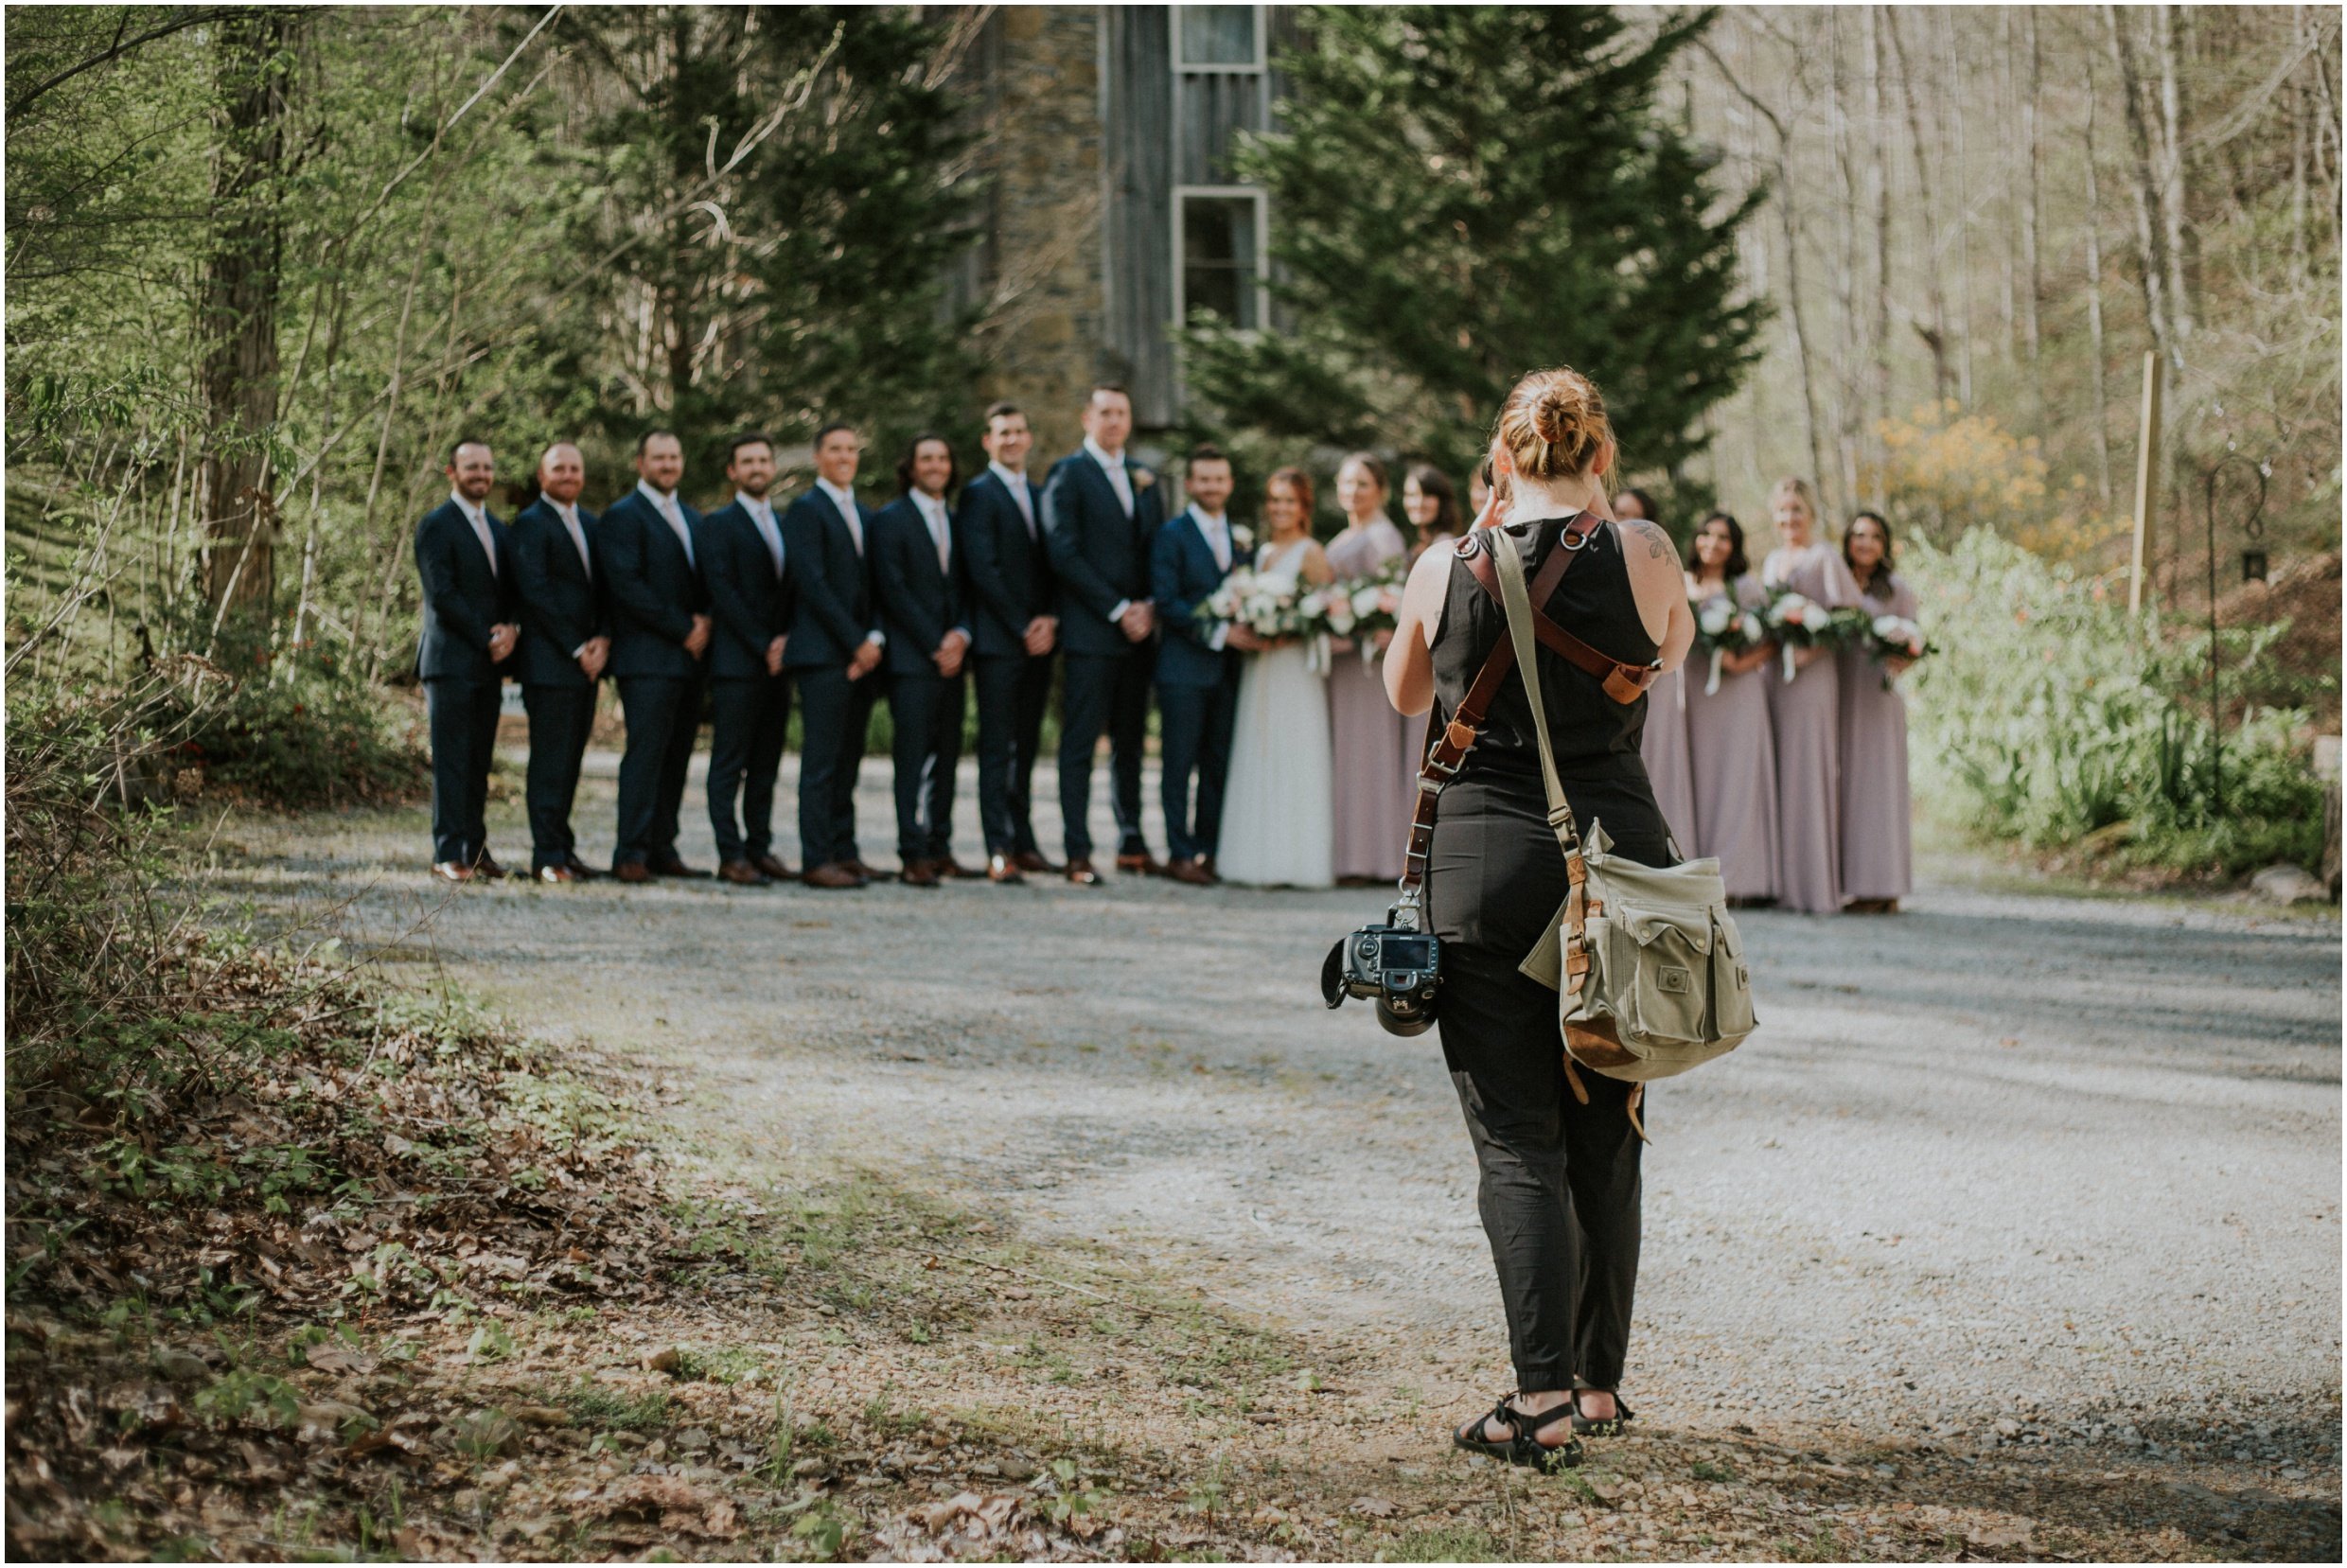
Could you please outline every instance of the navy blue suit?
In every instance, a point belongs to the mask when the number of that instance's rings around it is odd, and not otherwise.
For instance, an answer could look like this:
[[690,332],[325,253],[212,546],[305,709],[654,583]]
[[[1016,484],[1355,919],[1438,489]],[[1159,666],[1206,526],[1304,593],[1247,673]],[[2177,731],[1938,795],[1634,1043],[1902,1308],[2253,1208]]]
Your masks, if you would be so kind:
[[964,714],[966,684],[962,674],[941,675],[932,657],[948,632],[971,630],[963,608],[959,560],[940,561],[937,542],[912,496],[907,494],[878,512],[868,537],[876,608],[887,641],[883,663],[889,673],[892,732],[893,779],[900,860],[937,860],[950,855],[952,812]]
[[1058,767],[1067,852],[1071,858],[1090,855],[1092,843],[1087,820],[1093,754],[1103,730],[1111,739],[1113,776],[1112,805],[1121,855],[1148,853],[1140,829],[1142,764],[1155,645],[1128,641],[1109,613],[1120,603],[1148,599],[1150,543],[1162,522],[1162,498],[1151,473],[1126,458],[1124,466],[1136,505],[1128,518],[1103,468],[1085,450],[1055,463],[1043,488],[1042,526],[1058,589],[1061,647],[1067,656]]
[[512,619],[511,559],[503,524],[485,512],[492,547],[486,552],[461,506],[452,498],[420,519],[415,539],[415,555],[422,589],[422,626],[417,667],[426,690],[433,770],[432,828],[434,863],[474,864],[485,851],[485,802],[504,672],[489,656],[490,629]]
[[521,633],[513,661],[529,718],[530,746],[525,795],[533,839],[533,871],[562,866],[576,858],[571,817],[584,752],[591,731],[598,688],[580,667],[575,651],[595,636],[608,634],[598,584],[591,566],[595,517],[582,507],[576,510],[589,553],[584,559],[554,504],[542,497],[516,516],[508,535],[516,607]]
[[[1152,553],[1152,586],[1163,640],[1157,658],[1156,681],[1161,721],[1161,798],[1172,857],[1179,861],[1215,854],[1235,721],[1241,655],[1212,646],[1215,631],[1196,619],[1198,607],[1221,586],[1229,569],[1220,564],[1192,512],[1186,510],[1158,531]],[[1190,812],[1192,773],[1197,781],[1195,819]]]
[[1031,656],[1025,651],[1024,629],[1036,615],[1056,615],[1057,590],[1042,533],[1042,488],[1020,476],[1028,510],[990,468],[965,485],[955,517],[956,544],[968,591],[973,645],[970,666],[978,709],[979,809],[988,854],[1029,854],[1038,852],[1031,819],[1031,782],[1051,680],[1052,654]]
[[855,836],[854,794],[873,709],[886,679],[878,669],[853,680],[847,674],[850,658],[878,626],[873,607],[871,573],[867,561],[874,513],[857,499],[855,506],[866,544],[860,552],[838,505],[818,486],[794,500],[781,520],[795,591],[785,662],[796,680],[802,714],[803,749],[798,809],[803,855],[806,869],[861,860]]
[[683,647],[695,615],[707,612],[708,601],[697,562],[699,515],[678,500],[677,506],[694,544],[690,549],[639,487],[612,503],[599,520],[595,551],[603,577],[612,641],[609,669],[619,687],[627,730],[620,773],[614,865],[667,861],[675,856],[681,800],[700,715],[703,662]]
[[772,806],[790,711],[790,676],[768,670],[767,651],[773,639],[788,634],[793,596],[787,549],[780,568],[756,521],[739,498],[704,519],[699,532],[700,566],[715,619],[710,651],[713,740],[707,784],[707,803],[718,854],[726,863],[771,854]]

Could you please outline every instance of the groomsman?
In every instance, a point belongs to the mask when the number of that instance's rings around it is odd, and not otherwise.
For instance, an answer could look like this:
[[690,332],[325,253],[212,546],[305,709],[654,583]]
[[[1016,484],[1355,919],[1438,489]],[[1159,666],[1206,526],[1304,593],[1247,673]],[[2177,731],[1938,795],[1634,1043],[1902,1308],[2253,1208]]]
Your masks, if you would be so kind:
[[[718,875],[731,883],[759,887],[792,875],[771,850],[773,798],[790,712],[790,682],[784,666],[792,587],[781,528],[768,495],[776,468],[772,442],[762,433],[746,433],[731,442],[727,473],[735,489],[732,503],[704,519],[700,532],[701,570],[715,622],[711,643],[713,744],[707,782],[708,809],[721,863]],[[741,821],[734,816],[737,794],[741,803]]]
[[951,856],[951,819],[965,706],[964,658],[971,641],[953,548],[952,518],[944,498],[959,474],[951,444],[939,435],[917,436],[896,470],[903,495],[874,517],[869,537],[874,597],[883,632],[893,735],[893,778],[902,882],[914,887],[936,887],[942,877],[966,874]]
[[510,525],[508,546],[521,633],[514,662],[528,715],[530,745],[525,791],[533,841],[533,874],[540,881],[558,884],[585,880],[595,874],[577,854],[570,816],[595,713],[598,684],[610,649],[593,564],[591,534],[597,520],[577,504],[584,482],[583,455],[574,444],[557,443],[545,449],[538,468],[538,496]]
[[485,502],[494,480],[494,458],[486,443],[464,439],[453,446],[446,469],[452,487],[450,499],[418,521],[414,550],[422,586],[422,626],[417,671],[425,686],[432,760],[433,874],[451,884],[505,875],[485,846],[485,799],[501,703],[503,665],[519,642],[520,626],[512,619],[511,570],[503,524],[486,512]]
[[978,709],[979,804],[992,881],[1021,883],[1025,872],[1048,872],[1054,870],[1039,852],[1031,821],[1031,784],[1050,688],[1058,625],[1054,584],[1040,531],[1042,490],[1028,480],[1024,466],[1033,439],[1023,411],[1006,402],[989,408],[983,443],[989,466],[964,488],[954,522],[967,588],[973,640],[970,661]]
[[1069,882],[1089,887],[1102,881],[1092,863],[1088,809],[1094,749],[1103,730],[1111,739],[1113,774],[1112,808],[1119,837],[1118,869],[1159,875],[1165,868],[1151,856],[1140,828],[1142,767],[1156,624],[1149,582],[1151,542],[1164,520],[1153,472],[1124,456],[1133,418],[1129,396],[1122,388],[1105,384],[1094,387],[1082,416],[1085,436],[1082,449],[1054,465],[1042,490],[1043,528],[1059,594],[1060,642],[1066,652],[1059,780]]
[[[1195,619],[1197,608],[1220,587],[1234,562],[1234,546],[1226,509],[1234,487],[1231,465],[1220,449],[1203,444],[1191,453],[1184,481],[1191,501],[1186,511],[1160,529],[1154,541],[1151,581],[1164,633],[1156,671],[1161,723],[1161,799],[1169,840],[1169,876],[1192,885],[1211,885],[1233,731],[1244,630],[1223,623],[1207,631]],[[1191,815],[1191,777],[1196,776],[1195,818]]]
[[818,484],[792,502],[781,525],[795,589],[785,664],[797,681],[803,731],[798,819],[807,885],[827,889],[861,888],[873,878],[872,870],[861,861],[855,837],[854,794],[872,711],[885,678],[877,672],[886,640],[874,617],[866,555],[874,514],[855,497],[853,485],[860,462],[860,436],[851,425],[832,422],[818,432],[815,447]]
[[711,640],[713,624],[697,565],[697,516],[676,493],[684,468],[680,440],[672,432],[657,430],[641,437],[635,461],[639,484],[605,512],[596,531],[612,636],[609,666],[620,689],[627,740],[621,763],[613,874],[626,883],[644,883],[656,876],[700,877],[710,873],[685,865],[677,852],[680,807],[698,724],[704,655]]

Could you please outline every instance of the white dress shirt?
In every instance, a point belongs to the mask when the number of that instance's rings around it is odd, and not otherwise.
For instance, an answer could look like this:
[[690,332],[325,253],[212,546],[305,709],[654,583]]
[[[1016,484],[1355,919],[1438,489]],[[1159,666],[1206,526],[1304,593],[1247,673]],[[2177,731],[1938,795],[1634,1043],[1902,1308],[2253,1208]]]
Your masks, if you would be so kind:
[[784,575],[785,547],[779,532],[779,526],[768,499],[743,495],[738,498],[767,547],[778,580]]
[[916,487],[910,494],[916,508],[922,516],[931,537],[937,555],[941,572],[949,575],[951,571],[951,552],[950,520],[945,502],[942,497],[934,497]]
[[676,535],[688,558],[688,563],[697,567],[697,558],[689,528],[684,520],[674,493],[661,491],[647,480],[640,478],[637,491],[652,502]]
[[1025,522],[1030,540],[1033,541],[1037,536],[1037,523],[1024,473],[1011,470],[997,461],[989,461],[988,468],[1009,491]]
[[498,557],[486,519],[485,509],[452,490],[450,499],[456,503],[468,521],[488,560],[494,577],[500,574]]
[[[1188,509],[1189,514],[1206,540],[1219,569],[1227,573],[1232,564],[1232,545],[1226,514],[1209,514],[1194,502]],[[1217,625],[1208,641],[1208,646],[1214,651],[1224,651],[1229,628],[1227,622]]]

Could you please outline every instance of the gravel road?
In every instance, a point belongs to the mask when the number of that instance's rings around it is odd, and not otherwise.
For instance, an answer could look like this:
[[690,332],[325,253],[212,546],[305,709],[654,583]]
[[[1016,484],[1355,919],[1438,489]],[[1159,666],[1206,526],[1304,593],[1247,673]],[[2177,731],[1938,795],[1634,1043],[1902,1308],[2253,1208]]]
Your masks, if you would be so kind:
[[[1629,1401],[1676,1428],[1749,1426],[1818,1439],[2033,1450],[2069,1467],[2184,1458],[2287,1495],[2338,1501],[2340,1403],[2340,934],[2336,917],[2283,918],[2143,899],[2066,897],[1939,879],[1894,919],[1748,915],[1763,1027],[1735,1057],[1650,1093],[1647,1234]],[[312,902],[403,957],[432,956],[533,1029],[667,1052],[706,1075],[712,1128],[749,1148],[836,1153],[1040,1232],[1099,1237],[1277,1321],[1379,1355],[1434,1408],[1464,1410],[1505,1386],[1505,1343],[1456,1099],[1432,1043],[1391,1040],[1361,1007],[1324,1012],[1315,987],[1328,943],[1383,903],[1376,891],[1262,893],[1119,879],[1107,888],[736,890],[709,883],[439,890],[427,881],[419,816],[230,824],[236,874],[273,898]],[[593,757],[580,818],[594,854],[607,842],[613,757]],[[889,847],[885,764],[866,768],[864,844],[876,862]],[[525,862],[518,802],[496,807],[492,838]],[[695,777],[684,854],[712,863]],[[963,859],[979,857],[965,770]]]

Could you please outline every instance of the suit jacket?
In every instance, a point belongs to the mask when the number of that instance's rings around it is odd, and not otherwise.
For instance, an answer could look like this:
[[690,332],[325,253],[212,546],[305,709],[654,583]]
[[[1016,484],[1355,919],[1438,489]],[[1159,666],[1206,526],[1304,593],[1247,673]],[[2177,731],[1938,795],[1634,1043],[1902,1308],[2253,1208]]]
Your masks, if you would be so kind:
[[[601,569],[612,643],[608,669],[613,677],[694,677],[701,663],[682,647],[694,615],[706,612],[709,601],[697,565],[660,511],[635,488],[606,509],[597,525],[595,554]],[[678,504],[698,554],[701,519],[679,500]]]
[[[935,674],[937,668],[931,657],[948,631],[958,628],[967,632],[958,546],[950,572],[940,567],[935,540],[912,498],[907,494],[879,511],[867,536],[875,602],[886,641],[883,663],[891,674]],[[948,533],[952,532],[952,514],[948,510]]]
[[490,627],[511,619],[513,570],[504,525],[491,515],[486,520],[497,560],[494,570],[464,511],[452,498],[424,516],[417,525],[414,551],[422,587],[422,623],[417,669],[421,678],[456,678],[485,680],[507,673],[511,661],[503,666],[493,663],[488,651]]
[[1235,652],[1209,646],[1213,632],[1196,620],[1197,608],[1222,585],[1228,570],[1217,564],[1209,544],[1188,509],[1160,528],[1153,543],[1151,582],[1162,641],[1156,664],[1156,681],[1161,685],[1208,687],[1222,683],[1239,656]]
[[[574,651],[593,637],[609,633],[598,581],[581,558],[555,505],[541,497],[519,514],[509,528],[507,543],[512,565],[513,591],[521,633],[510,672],[525,684],[586,688],[591,684],[578,665]],[[595,547],[596,518],[581,506],[577,511],[591,560]]]
[[1120,602],[1149,598],[1150,545],[1163,520],[1160,486],[1142,480],[1147,471],[1127,458],[1124,465],[1135,495],[1135,514],[1128,520],[1104,471],[1087,452],[1081,450],[1052,466],[1042,494],[1042,525],[1058,588],[1061,645],[1071,654],[1122,654],[1135,649],[1108,613]]
[[1042,487],[1023,480],[1037,529],[1032,539],[1015,498],[998,476],[986,469],[965,485],[954,519],[956,546],[968,592],[974,653],[984,657],[1023,654],[1025,626],[1036,616],[1055,613],[1057,590],[1043,534]]
[[869,560],[875,514],[858,499],[856,503],[866,544],[866,555],[859,555],[838,505],[818,486],[798,497],[780,520],[795,591],[785,660],[787,668],[846,665],[856,648],[878,627],[874,614]]
[[793,601],[792,562],[786,545],[781,573],[748,509],[738,499],[704,519],[697,540],[702,553],[700,565],[715,621],[710,654],[710,673],[715,679],[767,677],[766,651],[773,638],[788,634]]

